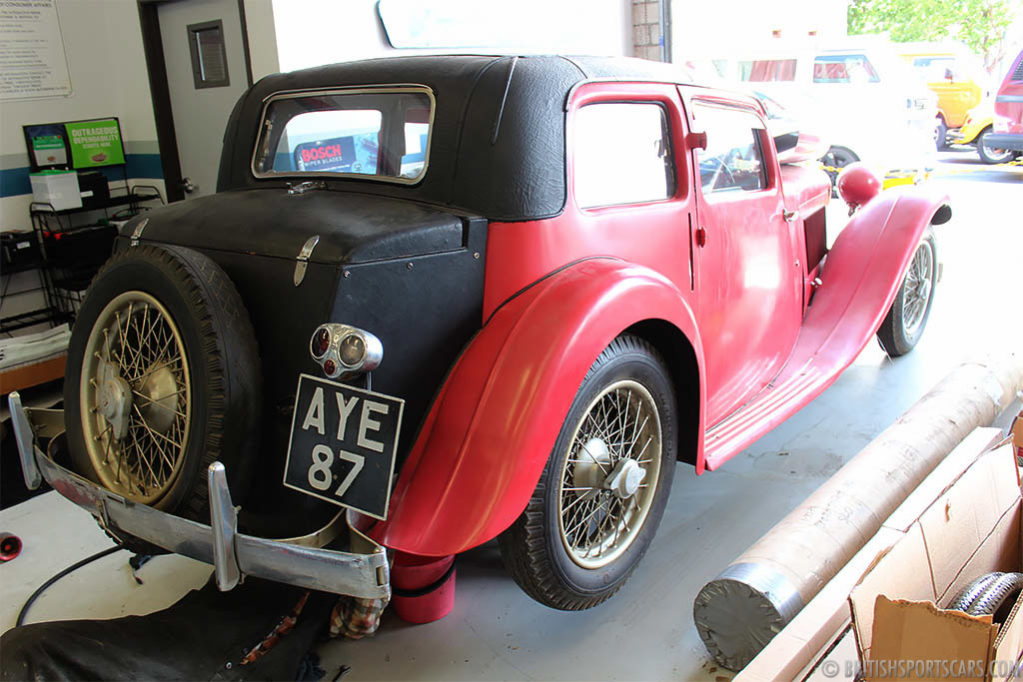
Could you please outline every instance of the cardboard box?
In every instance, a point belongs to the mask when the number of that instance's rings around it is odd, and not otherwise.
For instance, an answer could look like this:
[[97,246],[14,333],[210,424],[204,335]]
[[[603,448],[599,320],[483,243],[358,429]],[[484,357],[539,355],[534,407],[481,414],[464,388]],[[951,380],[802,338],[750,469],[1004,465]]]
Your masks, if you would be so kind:
[[[766,648],[737,675],[734,682],[768,682],[781,679],[806,679],[821,662],[823,653],[830,650],[833,643],[842,637],[850,621],[849,593],[862,578],[892,546],[904,538],[911,526],[931,507],[935,500],[946,493],[985,452],[1001,439],[1001,429],[981,427],[976,429],[945,457],[938,465],[885,521],[880,529],[770,643]],[[843,661],[840,670],[845,671],[854,666],[856,656],[853,648],[853,655]],[[844,639],[852,641],[851,635]]]
[[942,609],[971,580],[992,571],[1021,571],[1022,559],[1020,475],[1012,446],[1005,445],[982,456],[911,525],[901,539],[881,554],[848,596],[859,658],[866,679],[939,679],[1000,680],[1013,677],[1023,643],[1023,624],[1019,600],[1003,625],[991,624],[991,616],[977,617]]
[[49,204],[57,211],[82,207],[82,202],[77,172],[73,171],[45,171],[38,173],[30,173],[30,179],[34,202]]

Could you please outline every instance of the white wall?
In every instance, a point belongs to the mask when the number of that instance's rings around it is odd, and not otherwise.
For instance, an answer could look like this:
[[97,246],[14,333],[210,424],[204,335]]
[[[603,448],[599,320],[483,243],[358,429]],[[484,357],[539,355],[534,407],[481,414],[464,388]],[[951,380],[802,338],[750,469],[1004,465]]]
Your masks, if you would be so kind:
[[[72,87],[71,96],[0,102],[0,169],[28,167],[28,157],[22,130],[22,125],[112,116],[119,117],[127,154],[157,154],[156,132],[142,43],[138,11],[134,0],[58,0],[57,5]],[[0,198],[0,230],[30,229],[28,211],[31,195]]]
[[274,13],[272,0],[243,0],[246,19],[247,31],[250,48],[250,63],[254,82],[267,75],[280,72],[277,50],[276,30],[274,24]]
[[761,0],[718,0],[710,2],[699,0],[672,0],[672,54],[674,63],[682,63],[691,58],[719,57],[737,49],[747,49],[774,41],[785,42],[806,40],[810,31],[816,31],[818,40],[843,39],[847,32],[847,12],[848,0],[786,0],[782,2],[765,2]]
[[[386,56],[456,52],[505,53],[513,52],[618,55],[632,55],[631,0],[519,0],[515,2],[498,2],[494,0],[475,0],[462,2],[465,34],[480,45],[476,48],[398,49],[390,48],[377,14],[376,0],[272,0],[277,53],[280,70],[285,71],[338,62]],[[258,47],[254,44],[250,20],[250,47],[255,65],[257,50],[267,49],[267,41]],[[480,25],[469,26],[470,21],[485,19]],[[452,0],[443,3],[447,8],[456,3]]]

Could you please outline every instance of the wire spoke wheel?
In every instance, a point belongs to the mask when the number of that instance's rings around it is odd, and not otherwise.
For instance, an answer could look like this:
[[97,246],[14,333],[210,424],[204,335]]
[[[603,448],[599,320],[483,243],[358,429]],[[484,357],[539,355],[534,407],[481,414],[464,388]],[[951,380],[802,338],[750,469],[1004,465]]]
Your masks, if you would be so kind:
[[576,427],[561,473],[559,499],[559,528],[562,542],[573,561],[585,568],[599,568],[613,561],[631,545],[649,512],[661,465],[662,447],[659,416],[655,402],[647,389],[632,379],[611,384],[595,398]]
[[928,229],[915,250],[899,289],[886,316],[877,331],[877,336],[881,346],[889,357],[895,358],[904,355],[912,350],[921,339],[931,311],[937,279],[937,255],[934,234]]
[[102,484],[113,491],[135,501],[151,504],[166,494],[180,474],[191,424],[192,398],[188,359],[180,331],[166,308],[153,295],[140,291],[127,291],[113,298],[98,315],[86,344],[81,379],[80,405],[87,455]]
[[653,541],[669,495],[678,448],[678,401],[668,366],[656,348],[647,340],[630,333],[614,338],[592,364],[567,411],[549,457],[530,500],[516,521],[499,536],[499,544],[506,567],[520,586],[537,601],[557,609],[578,610],[590,608],[612,597],[627,581]]
[[934,267],[932,250],[925,244],[921,244],[916,251],[907,273],[905,284],[902,291],[903,302],[903,322],[904,332],[907,337],[911,337],[916,334],[922,325],[931,295]]

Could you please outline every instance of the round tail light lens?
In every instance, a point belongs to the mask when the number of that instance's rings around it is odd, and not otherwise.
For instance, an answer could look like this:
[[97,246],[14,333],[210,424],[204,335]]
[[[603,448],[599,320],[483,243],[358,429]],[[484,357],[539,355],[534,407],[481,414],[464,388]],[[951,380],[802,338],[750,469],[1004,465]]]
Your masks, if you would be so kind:
[[318,359],[324,356],[329,348],[331,340],[330,332],[324,327],[320,327],[314,334],[311,341],[311,353],[313,357]]

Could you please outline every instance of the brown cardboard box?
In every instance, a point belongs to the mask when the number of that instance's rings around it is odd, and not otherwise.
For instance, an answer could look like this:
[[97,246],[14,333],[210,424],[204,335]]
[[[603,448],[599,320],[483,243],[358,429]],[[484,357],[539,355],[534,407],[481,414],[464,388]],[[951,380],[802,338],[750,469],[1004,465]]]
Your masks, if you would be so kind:
[[948,603],[972,579],[993,571],[1019,571],[1023,566],[1021,559],[1021,501],[1019,473],[1012,447],[1006,445],[982,456],[911,525],[902,538],[879,556],[848,597],[861,666],[867,679],[942,679],[1001,680],[1012,676],[1023,642],[1023,625],[1019,600],[1004,626],[992,625],[990,617],[975,617],[937,607]]
[[[940,495],[947,492],[959,479],[1002,435],[1000,429],[983,427],[975,430],[947,456],[889,517],[880,529],[848,563],[769,644],[765,649],[738,674],[734,682],[768,682],[781,679],[805,679],[819,662],[818,658],[845,632],[850,619],[849,594],[866,572],[900,540]],[[840,669],[844,671],[855,662],[855,656],[850,660],[843,660]]]

